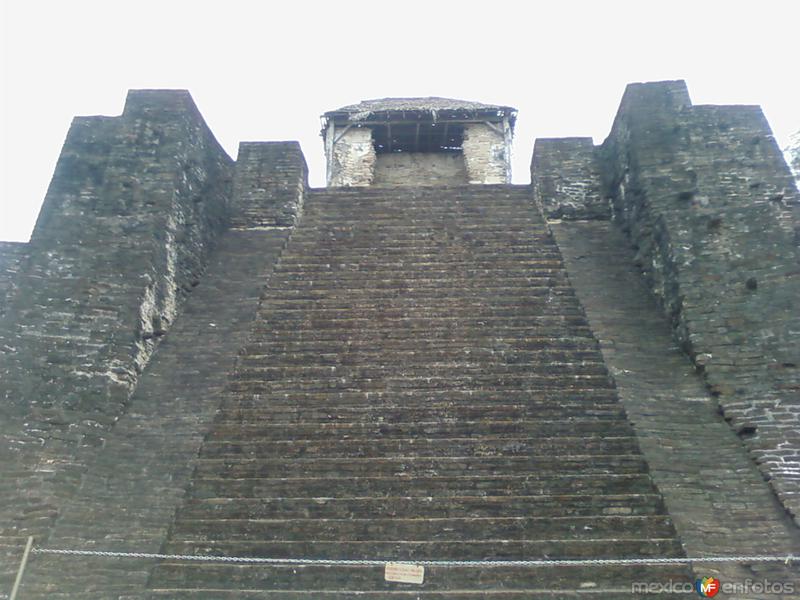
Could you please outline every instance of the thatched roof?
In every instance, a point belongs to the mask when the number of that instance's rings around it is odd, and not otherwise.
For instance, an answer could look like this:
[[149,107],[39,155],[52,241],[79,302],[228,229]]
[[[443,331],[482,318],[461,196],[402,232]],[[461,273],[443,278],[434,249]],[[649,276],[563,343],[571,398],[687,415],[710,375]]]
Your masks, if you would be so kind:
[[470,116],[483,118],[508,116],[513,127],[516,116],[516,109],[508,106],[493,105],[477,102],[438,97],[417,97],[415,98],[386,98],[365,100],[357,104],[348,105],[324,114],[325,118],[345,119],[352,122],[391,118],[395,114],[432,116],[434,121],[440,118],[444,120]]
[[332,112],[346,112],[351,113],[396,111],[433,110],[515,110],[513,108],[456,99],[437,97],[417,97],[413,98],[386,98],[366,100],[359,103],[342,107]]

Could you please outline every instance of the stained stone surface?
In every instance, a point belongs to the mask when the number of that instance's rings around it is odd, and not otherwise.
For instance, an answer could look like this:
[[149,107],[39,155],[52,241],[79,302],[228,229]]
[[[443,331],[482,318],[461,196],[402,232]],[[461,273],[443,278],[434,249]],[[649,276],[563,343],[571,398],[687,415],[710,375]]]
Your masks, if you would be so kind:
[[591,138],[538,138],[535,143],[531,169],[531,178],[534,196],[547,216],[552,219],[607,219],[611,217],[610,205],[602,188],[599,153]]
[[[675,342],[669,322],[655,302],[633,261],[633,251],[619,227],[607,221],[566,221],[551,224],[570,279],[587,313],[591,329],[599,338],[603,356],[617,384],[621,400],[633,424],[652,475],[664,497],[688,556],[800,554],[800,532],[756,467],[743,444],[719,414],[718,403],[707,391],[700,374]],[[743,582],[747,579],[792,583],[800,592],[800,567],[769,564],[694,564],[697,577],[714,576],[725,582]],[[726,598],[748,598],[753,596],[726,594]]]
[[507,153],[511,151],[506,146],[506,142],[502,132],[483,123],[472,123],[464,126],[463,155],[469,183],[474,184],[493,184],[510,182],[509,164],[507,160]]
[[372,129],[365,127],[353,127],[343,133],[334,147],[331,163],[333,169],[329,185],[334,186],[367,186],[373,184],[375,166],[377,158],[372,138]]
[[[296,143],[247,143],[242,145],[233,175],[237,202],[229,202],[224,220],[231,226],[219,235],[204,272],[198,277],[175,325],[165,334],[116,423],[102,438],[102,451],[86,459],[86,469],[71,496],[61,498],[46,536],[36,537],[39,545],[46,541],[51,547],[149,552],[159,551],[192,473],[197,451],[223,395],[239,349],[243,344],[262,289],[288,237],[290,228],[264,224],[293,223],[300,212],[307,179],[307,167]],[[31,564],[22,593],[31,598],[114,598],[144,589],[152,562],[41,556]]]
[[231,227],[235,229],[247,229],[294,226],[299,216],[305,192],[308,186],[308,168],[298,142],[242,142],[239,147],[234,178],[233,205],[231,220]]
[[458,185],[467,183],[467,174],[463,154],[454,152],[449,153],[441,152],[396,152],[379,154],[375,163],[373,185]]
[[787,164],[791,167],[796,182],[800,188],[800,131],[796,131],[790,138],[789,145],[784,150]]
[[718,400],[728,421],[746,442],[753,456],[788,510],[796,515],[800,509],[800,317],[797,307],[800,289],[798,194],[790,172],[758,106],[692,106],[683,81],[628,85],[610,135],[603,146],[604,176],[616,217],[629,234],[637,250],[636,260],[672,322],[680,343],[704,374],[707,384]]
[[[91,463],[72,499],[63,504],[48,539],[50,547],[149,552],[158,552],[172,522],[174,513],[181,503],[193,471],[198,450],[223,396],[228,377],[256,310],[259,295],[287,235],[286,231],[231,230],[222,235],[201,281],[186,302],[181,315],[155,353],[130,400],[127,412],[106,437],[102,453]],[[112,598],[144,589],[153,561],[96,559],[40,556],[31,564],[22,593],[25,598]]]
[[2,553],[34,534],[43,544],[64,503],[74,494],[89,463],[102,451],[108,433],[126,409],[128,399],[158,342],[170,329],[184,297],[202,274],[209,252],[224,225],[229,199],[231,162],[214,138],[186,91],[130,91],[123,114],[118,117],[76,117],[69,132],[23,262],[0,324],[0,582],[5,583],[13,566]]
[[6,313],[6,305],[13,293],[16,273],[18,272],[21,264],[27,255],[27,244],[14,242],[0,242],[0,319]]

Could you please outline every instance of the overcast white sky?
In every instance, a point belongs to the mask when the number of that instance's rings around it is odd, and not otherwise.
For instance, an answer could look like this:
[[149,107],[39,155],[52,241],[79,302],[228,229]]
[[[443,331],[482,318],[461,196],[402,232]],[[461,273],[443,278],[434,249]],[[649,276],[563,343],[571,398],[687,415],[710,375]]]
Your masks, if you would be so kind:
[[312,185],[324,185],[324,165],[318,115],[328,110],[366,98],[433,95],[511,105],[519,109],[514,161],[515,181],[526,184],[533,141],[536,137],[590,135],[599,143],[607,135],[626,82],[686,78],[694,103],[761,104],[782,147],[791,132],[800,129],[800,81],[797,74],[800,4],[794,0],[729,1],[655,1],[451,2],[432,0],[310,2],[306,1],[62,0],[1,0],[3,4],[0,240],[28,239],[73,115],[119,115],[128,88],[188,88],[209,125],[232,158],[241,140],[299,140],[310,165]]

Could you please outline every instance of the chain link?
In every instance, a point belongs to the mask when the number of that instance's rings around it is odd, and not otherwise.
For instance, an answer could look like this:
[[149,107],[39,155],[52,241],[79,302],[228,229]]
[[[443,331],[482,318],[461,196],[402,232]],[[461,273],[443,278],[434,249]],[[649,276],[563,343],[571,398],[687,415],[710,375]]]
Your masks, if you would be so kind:
[[151,553],[41,548],[33,547],[32,553],[41,554],[147,559],[252,564],[347,566],[382,566],[388,563],[398,563],[434,567],[505,567],[607,565],[642,565],[665,564],[710,563],[749,563],[782,562],[788,564],[794,559],[793,555],[777,556],[755,555],[751,556],[693,557],[633,558],[623,559],[548,559],[526,560],[401,560],[277,558],[186,555]]

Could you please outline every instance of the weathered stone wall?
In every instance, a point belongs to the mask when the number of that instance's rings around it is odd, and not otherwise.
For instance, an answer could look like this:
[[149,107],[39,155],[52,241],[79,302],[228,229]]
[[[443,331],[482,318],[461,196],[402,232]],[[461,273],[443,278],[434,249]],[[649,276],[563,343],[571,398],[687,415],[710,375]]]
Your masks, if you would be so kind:
[[364,186],[371,185],[373,181],[376,155],[372,139],[372,130],[367,127],[352,127],[336,142],[333,148],[332,171],[329,186]]
[[15,276],[19,269],[22,262],[27,255],[27,244],[14,242],[0,242],[0,319],[6,313],[6,306],[13,292],[15,284]]
[[606,181],[616,215],[637,248],[637,261],[673,323],[678,339],[705,375],[707,384],[718,399],[726,417],[745,441],[786,507],[797,517],[800,512],[800,458],[796,452],[800,441],[800,347],[797,343],[800,320],[797,304],[800,293],[800,272],[797,248],[797,194],[792,178],[762,112],[757,107],[691,106],[684,82],[663,82],[651,84],[633,84],[627,88],[611,133],[603,146]]
[[17,289],[0,324],[0,543],[17,541],[30,533],[43,541],[63,502],[74,492],[89,461],[104,444],[108,431],[126,409],[127,401],[159,338],[171,328],[182,295],[197,284],[213,242],[226,225],[233,165],[207,127],[187,91],[130,91],[122,116],[75,118],[68,135],[28,248],[29,256],[16,278]]
[[459,153],[450,153],[397,152],[377,155],[373,185],[462,185],[467,183],[467,174],[463,154]]
[[799,188],[800,188],[800,130],[791,136],[789,145],[785,150],[786,161],[789,165],[792,171]]
[[483,123],[473,123],[464,125],[463,152],[470,184],[486,184],[509,183],[505,141],[504,136]]
[[244,228],[286,226],[295,225],[308,183],[308,168],[298,142],[248,142],[240,144],[234,181],[234,202],[232,224],[233,228]]
[[[254,227],[230,229],[220,236],[199,285],[187,299],[178,318],[142,374],[125,415],[118,420],[105,439],[102,450],[90,464],[73,498],[59,506],[59,515],[46,542],[52,547],[126,551],[159,552],[185,495],[197,461],[198,452],[226,392],[238,350],[244,345],[260,296],[291,229]],[[20,597],[29,600],[98,600],[142,598],[153,561],[110,560],[103,558],[49,556],[37,556],[26,572]]]
[[535,141],[531,170],[531,179],[535,198],[550,219],[610,219],[610,209],[601,189],[601,182],[597,152],[591,138],[564,138],[556,139],[540,138]]

